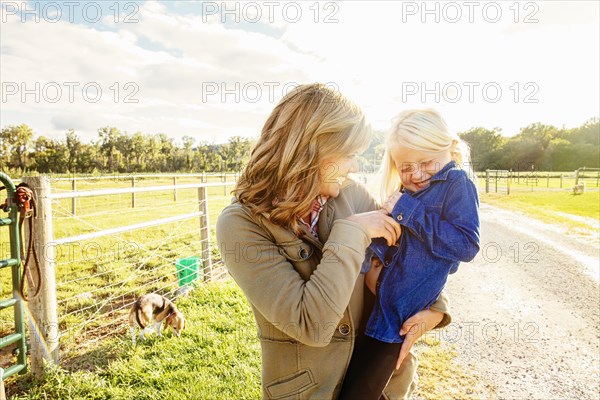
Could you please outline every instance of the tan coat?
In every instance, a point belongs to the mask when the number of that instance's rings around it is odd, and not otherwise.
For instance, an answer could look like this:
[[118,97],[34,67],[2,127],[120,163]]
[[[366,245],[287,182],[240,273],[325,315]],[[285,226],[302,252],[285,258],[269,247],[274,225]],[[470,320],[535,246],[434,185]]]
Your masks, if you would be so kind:
[[[235,201],[224,209],[217,222],[217,240],[225,263],[231,275],[244,292],[254,312],[262,351],[262,377],[263,399],[337,399],[350,360],[362,314],[364,281],[359,269],[371,239],[360,225],[343,219],[350,215],[377,209],[376,203],[363,186],[350,182],[341,192],[338,197],[327,202],[320,216],[318,224],[319,241],[306,231],[299,239],[288,229],[270,223],[266,218],[254,216],[247,208]],[[412,356],[391,379],[385,393],[388,398],[405,398],[414,388],[416,359]],[[450,322],[445,298],[441,297],[432,308],[446,313],[440,327]]]

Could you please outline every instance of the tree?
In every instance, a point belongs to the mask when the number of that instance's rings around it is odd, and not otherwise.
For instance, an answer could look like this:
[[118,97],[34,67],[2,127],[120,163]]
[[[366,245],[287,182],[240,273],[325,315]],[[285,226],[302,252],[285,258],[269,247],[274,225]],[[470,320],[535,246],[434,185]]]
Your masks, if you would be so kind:
[[22,124],[18,126],[8,126],[7,128],[3,128],[0,134],[0,142],[3,142],[0,146],[3,161],[10,167],[18,168],[22,170],[26,169],[27,156],[28,150],[32,140],[33,132],[29,126],[25,124]]
[[46,138],[45,136],[41,136],[34,141],[34,158],[33,168],[40,173],[63,173],[67,171],[68,149],[63,141]]
[[105,164],[108,171],[111,172],[117,171],[119,163],[119,158],[120,154],[117,148],[117,142],[118,138],[121,134],[117,128],[108,126],[102,128],[98,130],[98,135],[100,139],[100,146],[102,153],[105,157]]
[[470,146],[471,154],[471,159],[474,170],[497,169],[501,167],[501,156],[503,147],[505,144],[505,139],[502,137],[500,128],[495,128],[491,130],[481,127],[476,127],[458,135]]
[[81,154],[81,150],[83,146],[79,137],[75,133],[73,129],[70,129],[66,134],[66,145],[68,157],[67,162],[67,167],[70,172],[76,172],[80,166],[79,158]]
[[225,157],[226,163],[226,168],[229,170],[240,171],[243,165],[248,161],[251,147],[251,142],[247,139],[243,138],[239,136],[234,136],[229,139],[228,144],[221,152]]
[[183,146],[184,161],[185,169],[188,171],[192,169],[192,159],[193,155],[192,148],[195,142],[194,138],[190,136],[183,136],[182,140]]

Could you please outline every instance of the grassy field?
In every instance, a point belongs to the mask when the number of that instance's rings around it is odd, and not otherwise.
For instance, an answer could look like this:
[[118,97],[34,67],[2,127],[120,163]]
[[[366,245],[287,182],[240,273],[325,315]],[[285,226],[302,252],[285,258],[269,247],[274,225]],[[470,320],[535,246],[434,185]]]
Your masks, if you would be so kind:
[[[128,308],[135,298],[145,292],[156,292],[172,296],[179,287],[175,261],[180,258],[202,255],[198,217],[167,224],[94,239],[84,240],[53,247],[55,251],[55,269],[62,357],[76,357],[88,342],[125,331],[124,318]],[[173,191],[137,193],[133,209],[131,194],[81,198],[76,200],[76,216],[72,215],[71,199],[53,200],[53,216],[54,238],[57,239],[199,211],[197,189],[178,189],[176,203]],[[231,199],[223,187],[210,187],[208,191],[209,218],[212,222],[210,232],[213,245],[215,241],[214,223],[220,211]],[[77,182],[77,190],[99,190],[109,188],[131,187],[131,182],[120,180],[84,180]],[[8,308],[0,311],[0,335],[4,336],[13,332],[13,309]],[[11,274],[8,268],[0,271],[0,297],[7,298],[12,296]],[[136,186],[171,185],[172,178],[137,179]],[[8,230],[0,229],[0,257],[9,259]],[[70,181],[51,181],[53,192],[71,191]],[[219,266],[220,255],[216,246],[211,246],[212,260]],[[178,179],[178,184],[199,183],[198,178]],[[5,349],[0,358],[1,366],[9,365]],[[220,182],[220,177],[213,177],[210,181]]]
[[187,328],[178,339],[168,331],[162,338],[148,334],[148,339],[133,346],[129,334],[112,337],[64,364],[62,368],[53,370],[43,383],[35,382],[29,376],[14,382],[8,387],[15,399],[45,400],[50,399],[174,399],[260,399],[260,350],[254,320],[244,296],[234,283],[229,281],[218,283],[209,283],[194,290],[190,296],[180,299],[177,304],[189,321]]
[[[121,399],[125,400],[168,399],[256,399],[261,397],[260,380],[260,349],[250,308],[241,291],[231,280],[206,284],[196,289],[188,297],[180,299],[178,305],[190,322],[180,339],[167,332],[162,338],[150,335],[146,341],[133,346],[128,335],[113,337],[72,359],[61,368],[55,368],[43,383],[35,382],[28,376],[17,381],[12,380],[8,388],[14,400],[79,399]],[[475,378],[466,374],[453,360],[454,352],[442,351],[437,340],[426,340],[418,345],[420,385],[417,394],[424,399],[442,399],[451,398],[474,399],[481,398]]]
[[598,239],[600,224],[600,191],[589,191],[580,195],[573,195],[570,191],[520,192],[513,191],[510,195],[494,194],[481,194],[481,201],[496,206],[519,211],[545,222],[559,225],[566,228],[567,232]]
[[[172,294],[178,286],[174,263],[177,258],[200,254],[199,223],[194,219],[103,238],[56,247],[56,269],[60,330],[66,334],[61,339],[61,369],[55,369],[43,383],[34,382],[30,375],[9,378],[8,386],[15,399],[122,399],[260,398],[260,353],[250,308],[239,289],[229,280],[199,285],[189,296],[180,298],[178,303],[190,321],[189,328],[179,340],[168,334],[163,338],[152,338],[136,347],[131,346],[125,315],[129,305],[137,295],[150,291]],[[60,238],[198,211],[197,189],[180,189],[175,203],[173,191],[136,194],[134,209],[131,194],[106,197],[80,198],[76,203],[76,216],[72,215],[71,199],[56,201],[53,208],[55,238]],[[589,221],[596,221],[596,236],[600,201],[598,190],[574,197],[568,190],[536,190],[532,192],[528,190],[515,190],[508,196],[500,194],[480,194],[483,202],[519,210],[552,223],[566,224],[574,230],[589,226]],[[443,348],[437,341],[427,340],[419,343],[420,361],[420,398],[480,398],[474,377],[453,363],[454,353]],[[229,189],[209,188],[210,235],[214,244],[214,224],[219,213],[230,201]],[[128,179],[98,181],[91,179],[77,182],[77,190],[94,190],[132,186]],[[0,336],[12,332],[12,308],[0,311]],[[3,299],[11,296],[10,271],[5,269],[0,272],[0,294]],[[136,179],[136,186],[172,185],[172,178]],[[7,258],[7,232],[0,228],[0,257]],[[56,181],[51,183],[56,192],[72,190],[70,181]],[[377,193],[377,179],[369,179],[368,186],[373,193]],[[178,179],[178,184],[199,183],[198,178]],[[5,351],[0,360],[5,365],[14,360]],[[220,261],[218,250],[212,247],[213,261]],[[221,177],[213,177],[210,181],[219,182]]]

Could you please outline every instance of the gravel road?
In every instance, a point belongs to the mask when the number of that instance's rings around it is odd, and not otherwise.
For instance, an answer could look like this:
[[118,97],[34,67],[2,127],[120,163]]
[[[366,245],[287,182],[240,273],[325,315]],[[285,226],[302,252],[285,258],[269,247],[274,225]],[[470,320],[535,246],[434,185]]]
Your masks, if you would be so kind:
[[521,214],[483,204],[481,208],[482,228],[482,250],[472,263],[463,263],[456,274],[450,276],[446,291],[450,298],[454,322],[439,334],[444,346],[454,346],[459,354],[457,360],[466,372],[476,375],[486,398],[513,399],[600,399],[600,287],[598,282],[600,258],[597,236],[593,241],[567,235],[558,226],[545,224]]

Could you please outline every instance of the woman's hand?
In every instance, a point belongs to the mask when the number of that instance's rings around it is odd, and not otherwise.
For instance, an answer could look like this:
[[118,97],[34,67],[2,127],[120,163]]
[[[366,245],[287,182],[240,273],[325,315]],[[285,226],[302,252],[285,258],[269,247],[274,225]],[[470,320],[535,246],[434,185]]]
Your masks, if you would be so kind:
[[370,238],[377,238],[382,237],[386,240],[388,245],[391,246],[397,242],[401,234],[401,227],[394,219],[387,215],[386,210],[380,210],[356,214],[350,216],[345,219],[357,223],[367,230],[367,232]]
[[437,326],[441,321],[444,315],[442,312],[436,311],[430,309],[428,310],[422,310],[405,321],[400,330],[400,335],[406,335],[404,341],[401,346],[400,354],[396,366],[398,370],[402,362],[409,352],[415,342],[424,334]]
[[402,193],[398,191],[395,191],[386,201],[383,206],[383,210],[384,208],[386,210],[388,214],[391,214],[394,208],[394,207],[402,195]]

